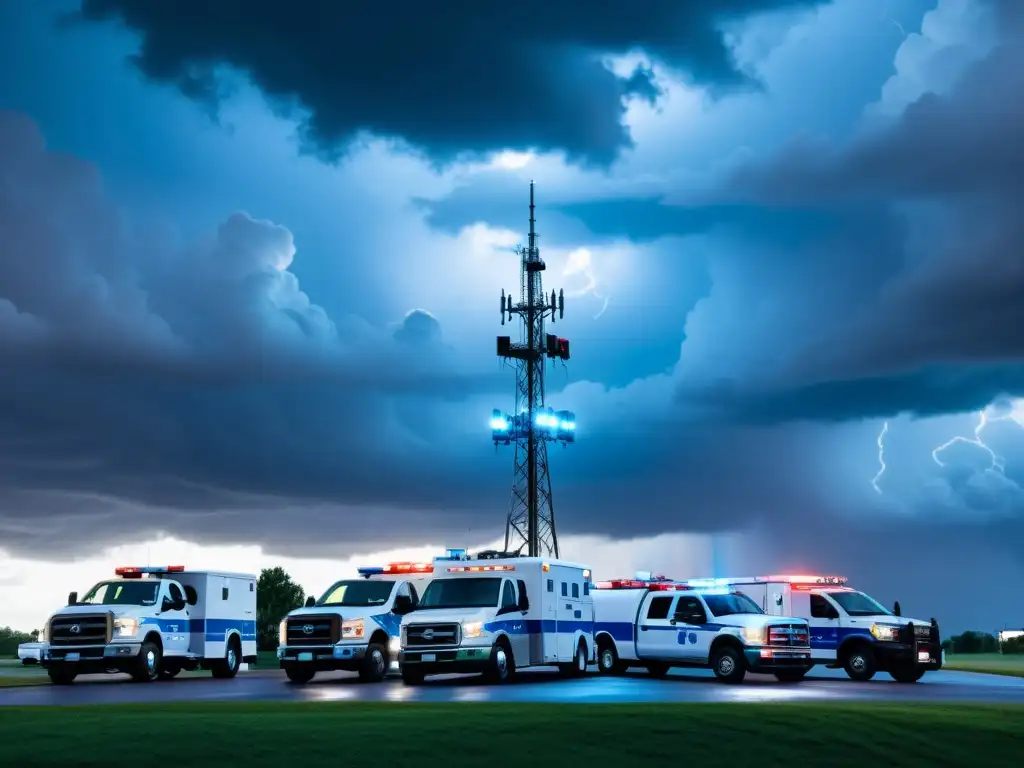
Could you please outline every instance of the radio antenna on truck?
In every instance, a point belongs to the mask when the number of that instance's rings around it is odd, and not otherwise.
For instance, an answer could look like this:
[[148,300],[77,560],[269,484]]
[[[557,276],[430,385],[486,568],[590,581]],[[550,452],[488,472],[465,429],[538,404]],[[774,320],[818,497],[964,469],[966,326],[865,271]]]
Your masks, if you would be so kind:
[[510,336],[497,336],[497,355],[505,360],[514,360],[516,365],[516,392],[514,413],[508,414],[496,408],[492,414],[491,427],[494,444],[515,445],[513,488],[506,528],[505,551],[520,554],[525,547],[527,556],[559,556],[555,524],[547,446],[549,442],[571,443],[575,441],[575,414],[568,411],[556,411],[545,406],[544,358],[566,361],[570,358],[568,339],[545,333],[545,319],[553,323],[564,316],[564,293],[560,290],[545,296],[541,274],[547,266],[540,257],[535,228],[534,181],[530,185],[529,245],[517,249],[521,262],[520,300],[514,303],[511,293],[501,292],[501,325],[517,316],[521,319],[521,338],[514,344]]

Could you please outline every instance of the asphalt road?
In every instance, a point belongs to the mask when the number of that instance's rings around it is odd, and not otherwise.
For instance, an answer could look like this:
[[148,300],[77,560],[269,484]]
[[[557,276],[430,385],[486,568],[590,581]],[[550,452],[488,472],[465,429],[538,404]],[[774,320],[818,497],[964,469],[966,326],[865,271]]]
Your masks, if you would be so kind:
[[279,670],[251,671],[226,681],[203,677],[136,685],[123,677],[80,677],[72,687],[40,686],[0,689],[0,706],[25,705],[78,705],[107,703],[225,701],[389,701],[467,702],[486,701],[525,702],[652,702],[907,701],[1024,702],[1024,679],[962,672],[942,671],[929,673],[918,684],[897,684],[883,673],[867,684],[850,681],[841,671],[818,669],[801,684],[780,684],[772,677],[750,674],[741,686],[721,685],[703,671],[690,671],[657,681],[640,672],[622,677],[598,677],[595,673],[583,679],[565,680],[546,670],[520,672],[515,683],[503,686],[484,685],[478,678],[464,676],[429,679],[423,686],[407,687],[399,679],[379,684],[360,684],[354,676],[341,673],[323,674],[305,686],[290,685]]

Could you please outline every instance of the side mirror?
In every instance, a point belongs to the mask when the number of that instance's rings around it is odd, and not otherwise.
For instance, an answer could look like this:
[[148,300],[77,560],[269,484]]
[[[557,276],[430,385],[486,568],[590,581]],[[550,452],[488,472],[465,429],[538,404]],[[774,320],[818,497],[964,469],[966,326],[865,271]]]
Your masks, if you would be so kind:
[[840,617],[839,612],[835,608],[830,606],[828,613],[827,618],[831,620],[838,620]]
[[530,604],[527,596],[524,594],[520,596],[518,606],[518,610],[525,613],[529,611]]
[[186,600],[182,598],[174,601],[172,607],[174,610],[178,611],[185,610],[187,604]]
[[77,604],[78,593],[75,591],[71,591],[68,596],[68,605],[71,606]]
[[169,598],[165,596],[162,601],[161,606],[161,611],[168,611],[174,609],[174,604]]
[[398,615],[405,615],[413,610],[413,603],[411,598],[407,595],[400,595],[395,598],[393,612]]
[[901,616],[901,607],[899,601],[895,601],[893,609],[893,614],[898,617]]
[[306,599],[304,606],[307,608],[314,607],[316,602],[315,597],[309,595]]

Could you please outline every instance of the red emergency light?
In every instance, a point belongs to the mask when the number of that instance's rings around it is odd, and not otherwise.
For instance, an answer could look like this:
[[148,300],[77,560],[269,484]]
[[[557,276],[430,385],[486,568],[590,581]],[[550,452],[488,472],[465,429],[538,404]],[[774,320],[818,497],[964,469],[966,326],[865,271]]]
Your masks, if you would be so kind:
[[172,566],[156,566],[134,567],[119,567],[115,568],[115,575],[125,578],[141,578],[143,574],[158,574],[180,572],[185,571],[185,566],[181,565],[176,565]]
[[451,573],[474,572],[514,571],[516,566],[506,565],[476,565],[474,566],[456,566],[447,568],[447,572]]
[[647,589],[653,591],[664,591],[688,589],[688,587],[660,577],[657,579],[648,580],[630,579],[617,579],[599,582],[595,585],[597,589]]
[[385,573],[401,573],[405,574],[418,573],[433,573],[433,565],[428,563],[400,562],[396,562],[385,565],[383,569]]

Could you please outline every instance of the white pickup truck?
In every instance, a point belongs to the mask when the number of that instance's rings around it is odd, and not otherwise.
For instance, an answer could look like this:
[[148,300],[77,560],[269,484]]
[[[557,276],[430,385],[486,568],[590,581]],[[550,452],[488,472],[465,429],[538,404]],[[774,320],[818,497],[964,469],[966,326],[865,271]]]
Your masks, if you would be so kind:
[[730,683],[741,683],[748,671],[774,674],[780,681],[798,682],[812,666],[808,622],[802,619],[767,615],[743,593],[729,588],[698,589],[664,579],[600,581],[594,591],[595,625],[599,673],[620,674],[629,667],[643,666],[653,675],[664,677],[672,667],[711,668],[718,679]]
[[402,616],[413,609],[418,602],[420,593],[432,576],[432,564],[400,562],[377,567],[359,569],[360,578],[341,580],[335,583],[318,599],[310,597],[304,607],[290,612],[280,623],[278,659],[291,683],[303,684],[312,680],[317,672],[336,671],[358,672],[362,681],[380,682],[390,673],[398,671],[399,637]]
[[215,677],[233,678],[243,663],[256,661],[256,579],[255,575],[188,571],[182,566],[116,568],[114,578],[97,583],[80,600],[76,592],[70,593],[67,606],[52,615],[46,623],[37,649],[38,659],[55,685],[71,684],[79,674],[128,672],[138,682],[173,678],[182,670],[209,669]]

